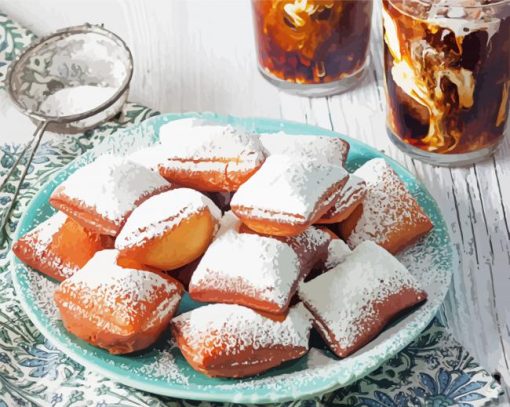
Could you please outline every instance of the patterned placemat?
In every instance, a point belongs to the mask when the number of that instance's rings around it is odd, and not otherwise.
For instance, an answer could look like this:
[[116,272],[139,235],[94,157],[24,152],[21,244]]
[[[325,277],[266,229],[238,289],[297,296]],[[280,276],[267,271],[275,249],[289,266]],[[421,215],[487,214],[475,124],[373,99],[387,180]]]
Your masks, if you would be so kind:
[[[122,385],[93,373],[79,365],[54,348],[35,328],[21,309],[12,287],[7,256],[10,246],[10,238],[24,209],[36,192],[33,180],[43,181],[50,178],[54,172],[120,128],[141,121],[159,113],[129,102],[119,118],[85,134],[63,137],[47,135],[36,155],[10,219],[5,243],[0,248],[0,407],[29,406],[35,405],[57,407],[92,406],[98,407],[121,406],[129,407],[142,406],[219,406],[223,404],[179,400],[154,396]],[[488,372],[482,368],[436,319],[419,338],[374,373],[350,386],[313,400],[285,403],[284,406],[360,406],[377,407],[406,406],[481,406],[498,398],[501,388]],[[35,36],[25,28],[0,13],[0,93],[8,64]],[[8,140],[0,135],[0,180],[5,175],[23,148],[23,144]],[[0,194],[0,213],[8,204],[17,179],[15,176],[6,193]]]

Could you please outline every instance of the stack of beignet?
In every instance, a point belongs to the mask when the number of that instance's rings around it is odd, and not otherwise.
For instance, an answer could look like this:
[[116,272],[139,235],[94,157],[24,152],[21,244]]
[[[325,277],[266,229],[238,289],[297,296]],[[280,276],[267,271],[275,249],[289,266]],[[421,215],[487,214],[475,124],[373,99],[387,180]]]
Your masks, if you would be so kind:
[[[138,151],[124,158],[108,154],[77,170],[52,193],[49,203],[60,211],[25,235],[12,247],[16,255],[27,264],[61,283],[54,294],[65,328],[83,340],[116,354],[136,352],[152,345],[164,331],[170,329],[174,341],[192,367],[208,376],[241,377],[257,374],[308,353],[310,331],[314,326],[336,357],[347,357],[378,335],[395,315],[425,300],[427,295],[409,272],[393,255],[430,231],[433,225],[393,170],[383,159],[372,159],[351,175],[344,168],[350,144],[338,138],[279,134],[257,136],[232,126],[192,119],[170,122],[160,129],[160,144]],[[177,316],[179,303],[185,289],[194,301],[210,303]]]

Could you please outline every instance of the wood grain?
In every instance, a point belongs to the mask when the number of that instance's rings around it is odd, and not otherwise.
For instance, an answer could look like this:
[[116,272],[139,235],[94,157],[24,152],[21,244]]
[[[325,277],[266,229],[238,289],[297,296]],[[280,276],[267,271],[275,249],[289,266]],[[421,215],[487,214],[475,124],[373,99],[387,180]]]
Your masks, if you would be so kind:
[[[410,159],[393,146],[386,137],[385,128],[380,11],[376,6],[371,52],[371,64],[361,85],[349,93],[327,98],[310,99],[288,95],[272,87],[261,78],[256,69],[250,6],[248,0],[172,0],[74,0],[46,0],[43,7],[39,0],[0,0],[0,9],[40,34],[65,26],[87,22],[100,23],[121,35],[133,50],[135,61],[135,71],[131,91],[131,99],[165,112],[208,111],[243,116],[278,117],[317,125],[350,135],[380,149],[403,164],[423,180],[441,207],[461,259],[459,270],[455,274],[450,292],[444,307],[447,322],[456,336],[490,372],[500,372],[505,382],[510,383],[510,143],[509,136],[493,159],[470,167],[452,170],[432,167]],[[12,119],[9,123],[13,132],[18,129]]]

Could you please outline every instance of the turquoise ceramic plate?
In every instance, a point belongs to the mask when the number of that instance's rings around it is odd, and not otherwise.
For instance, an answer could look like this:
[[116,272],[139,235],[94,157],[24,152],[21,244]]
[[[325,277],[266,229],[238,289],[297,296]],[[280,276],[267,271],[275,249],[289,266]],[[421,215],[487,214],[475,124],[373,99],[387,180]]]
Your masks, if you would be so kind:
[[[406,346],[426,327],[437,312],[446,294],[453,269],[457,263],[449,238],[446,225],[434,200],[419,181],[400,165],[385,156],[433,221],[435,228],[427,237],[399,256],[429,294],[429,300],[422,306],[389,327],[377,338],[355,354],[343,360],[336,359],[318,342],[308,355],[299,360],[286,364],[263,375],[243,380],[212,379],[192,370],[168,338],[164,338],[154,347],[144,352],[128,356],[113,356],[103,350],[95,348],[69,334],[64,330],[52,301],[52,292],[56,284],[13,258],[13,280],[21,303],[36,327],[60,350],[79,363],[103,375],[126,385],[154,393],[178,398],[247,403],[265,403],[307,398],[344,386],[371,372]],[[262,119],[245,119],[207,114],[169,114],[156,117],[119,132],[59,171],[49,183],[42,185],[20,222],[16,237],[21,236],[54,213],[47,201],[53,190],[78,168],[106,153],[123,155],[155,143],[161,126],[169,121],[184,117],[197,116],[242,127],[257,133],[270,133],[282,130],[292,134],[310,134],[345,138],[351,145],[347,166],[352,171],[369,159],[383,155],[360,142],[327,130],[296,123]],[[185,297],[180,312],[196,305]]]

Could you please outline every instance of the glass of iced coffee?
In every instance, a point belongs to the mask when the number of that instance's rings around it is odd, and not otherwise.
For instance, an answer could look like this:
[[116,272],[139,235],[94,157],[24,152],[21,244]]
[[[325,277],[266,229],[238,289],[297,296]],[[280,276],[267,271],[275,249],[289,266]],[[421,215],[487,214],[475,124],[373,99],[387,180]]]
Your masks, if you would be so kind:
[[344,91],[352,87],[360,81],[367,63],[368,48],[370,36],[372,9],[372,0],[252,0],[256,42],[257,43],[259,70],[266,79],[275,85],[289,92],[310,96],[323,96]]
[[482,160],[493,153],[504,137],[508,119],[510,80],[510,0],[383,0],[384,58],[387,101],[387,126],[390,137],[402,150],[414,157],[433,164],[451,166],[468,164]]

